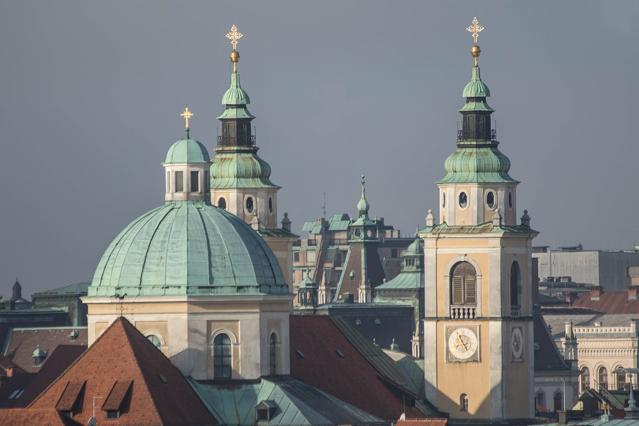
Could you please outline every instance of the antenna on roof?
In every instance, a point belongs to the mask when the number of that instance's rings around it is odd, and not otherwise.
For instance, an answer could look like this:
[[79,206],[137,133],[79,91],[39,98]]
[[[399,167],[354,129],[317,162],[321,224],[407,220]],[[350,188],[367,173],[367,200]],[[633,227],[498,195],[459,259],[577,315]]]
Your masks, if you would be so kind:
[[326,213],[327,197],[327,193],[325,192],[323,192],[323,199],[322,212],[323,218],[326,218]]

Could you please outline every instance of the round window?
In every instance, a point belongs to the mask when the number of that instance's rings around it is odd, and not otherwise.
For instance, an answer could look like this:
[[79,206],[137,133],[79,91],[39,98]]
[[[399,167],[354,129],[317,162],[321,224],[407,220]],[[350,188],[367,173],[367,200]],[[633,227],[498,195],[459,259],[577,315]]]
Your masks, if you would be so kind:
[[486,196],[486,200],[487,206],[491,209],[493,209],[495,206],[496,205],[495,200],[495,196],[494,192],[490,191],[489,191]]
[[468,197],[466,193],[465,192],[461,192],[459,195],[459,206],[462,208],[466,208],[468,204]]
[[218,199],[217,207],[221,209],[226,209],[226,202],[225,198],[222,197]]
[[254,209],[254,202],[252,197],[247,197],[246,202],[246,210],[248,213],[252,213]]
[[508,197],[508,202],[509,208],[512,208],[513,205],[512,192],[509,192]]

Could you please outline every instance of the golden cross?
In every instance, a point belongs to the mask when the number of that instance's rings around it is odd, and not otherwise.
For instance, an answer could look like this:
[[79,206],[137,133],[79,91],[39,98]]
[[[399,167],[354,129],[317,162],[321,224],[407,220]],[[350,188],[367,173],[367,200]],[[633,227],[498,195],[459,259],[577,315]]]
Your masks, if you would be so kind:
[[472,21],[470,26],[466,28],[467,31],[471,33],[474,43],[475,44],[477,44],[479,33],[485,29],[484,27],[480,25],[478,20],[475,16]]
[[233,50],[236,50],[238,41],[240,39],[243,37],[243,34],[237,31],[237,27],[236,25],[232,25],[230,32],[226,34],[226,38],[230,40]]
[[187,105],[184,110],[180,115],[185,121],[185,128],[188,130],[190,128],[189,121],[192,116],[193,118],[193,114],[189,109]]

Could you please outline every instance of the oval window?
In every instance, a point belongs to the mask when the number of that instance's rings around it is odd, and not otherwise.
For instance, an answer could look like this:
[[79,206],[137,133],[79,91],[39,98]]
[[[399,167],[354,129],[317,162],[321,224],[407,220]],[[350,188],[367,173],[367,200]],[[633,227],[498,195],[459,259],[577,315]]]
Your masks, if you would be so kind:
[[446,204],[446,193],[444,192],[442,192],[442,208],[445,208]]
[[269,213],[273,213],[273,203],[272,198],[269,198],[268,204],[269,212]]
[[486,200],[487,206],[491,209],[493,209],[495,206],[495,197],[494,192],[490,191],[487,193]]
[[468,197],[466,193],[465,192],[461,192],[459,195],[459,206],[462,208],[466,208],[468,204]]
[[508,197],[508,202],[509,208],[512,208],[513,205],[512,192],[509,192]]
[[247,197],[246,202],[246,210],[248,213],[252,213],[254,209],[254,202],[252,197]]
[[226,202],[225,198],[222,197],[218,199],[218,203],[217,204],[218,208],[226,210]]

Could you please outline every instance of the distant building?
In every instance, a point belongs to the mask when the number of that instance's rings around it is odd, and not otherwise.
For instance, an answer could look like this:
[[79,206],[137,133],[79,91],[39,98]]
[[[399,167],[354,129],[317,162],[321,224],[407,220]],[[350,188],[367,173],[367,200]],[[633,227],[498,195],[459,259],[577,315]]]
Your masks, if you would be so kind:
[[35,309],[63,309],[68,313],[69,321],[69,325],[82,326],[87,324],[87,311],[86,306],[80,299],[87,295],[87,291],[90,283],[86,282],[80,282],[53,289],[32,294],[32,304]]
[[584,250],[580,244],[574,247],[565,247],[554,250],[547,247],[536,247],[533,252],[533,259],[537,259],[539,279],[543,282],[569,282],[596,286],[600,286],[609,291],[618,290],[625,290],[629,284],[629,267],[639,266],[639,251],[635,250],[621,251],[591,250]]
[[12,296],[9,302],[9,308],[12,310],[28,309],[31,307],[31,303],[27,300],[22,297],[22,287],[17,278],[12,287]]
[[383,218],[369,218],[370,205],[366,199],[364,178],[362,181],[362,195],[357,205],[358,217],[354,219],[345,213],[333,215],[328,219],[322,218],[307,222],[302,226],[307,235],[296,242],[293,247],[293,277],[295,294],[307,270],[318,287],[318,304],[348,301],[351,297],[357,303],[371,302],[377,286],[393,278],[400,272],[401,264],[400,253],[415,239],[411,237],[401,237],[400,231],[385,223]]

